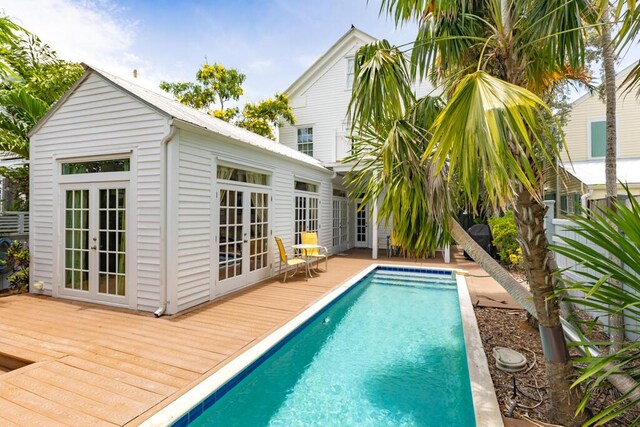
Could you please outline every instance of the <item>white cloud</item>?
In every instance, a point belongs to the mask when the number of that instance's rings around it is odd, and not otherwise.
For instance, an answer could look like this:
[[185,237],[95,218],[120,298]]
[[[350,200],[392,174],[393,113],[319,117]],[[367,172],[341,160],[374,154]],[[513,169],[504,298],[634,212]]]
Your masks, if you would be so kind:
[[264,59],[257,59],[249,63],[248,68],[252,71],[256,72],[257,73],[263,73],[269,71],[273,68],[274,64],[274,60]]
[[132,78],[133,69],[137,69],[139,77],[135,82],[151,89],[158,91],[157,83],[162,77],[154,75],[153,65],[133,52],[137,23],[123,16],[124,11],[109,0],[84,1],[64,0],[4,0],[2,7],[3,12],[25,28],[39,37],[57,51],[59,57],[70,61],[83,62],[128,79]]

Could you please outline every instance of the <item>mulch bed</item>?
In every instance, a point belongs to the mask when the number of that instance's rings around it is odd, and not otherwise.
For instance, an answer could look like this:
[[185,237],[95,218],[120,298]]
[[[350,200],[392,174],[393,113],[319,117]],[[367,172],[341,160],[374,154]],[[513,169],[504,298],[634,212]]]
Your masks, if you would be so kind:
[[[542,349],[538,331],[527,322],[527,313],[523,310],[481,307],[476,307],[475,312],[497,397],[502,414],[507,417],[543,422],[549,422],[546,414],[548,397]],[[523,354],[527,359],[527,369],[517,373],[507,373],[496,368],[495,361],[492,352],[493,348],[498,346],[510,348]],[[590,407],[596,412],[614,402],[615,390],[603,389],[593,395]],[[604,425],[610,426],[631,426],[635,414],[629,414],[619,419]]]

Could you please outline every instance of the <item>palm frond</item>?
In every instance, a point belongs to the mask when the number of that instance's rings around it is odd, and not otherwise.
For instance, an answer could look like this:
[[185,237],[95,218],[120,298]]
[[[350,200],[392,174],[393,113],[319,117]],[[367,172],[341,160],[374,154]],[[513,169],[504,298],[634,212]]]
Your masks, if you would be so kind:
[[432,127],[433,136],[424,154],[425,158],[432,156],[437,159],[438,168],[444,168],[447,163],[451,171],[457,171],[461,187],[471,202],[477,205],[483,184],[494,209],[501,209],[511,202],[516,191],[516,182],[521,184],[533,195],[539,194],[538,182],[542,169],[542,162],[537,159],[539,151],[550,161],[552,157],[544,143],[545,138],[551,139],[551,130],[542,119],[541,112],[549,109],[537,96],[521,87],[515,86],[480,71],[465,77],[459,84],[451,99]]
[[407,61],[404,54],[384,39],[361,47],[355,57],[355,73],[349,112],[352,122],[364,127],[373,122],[390,122],[403,116],[407,106],[412,105],[415,99],[412,87],[407,73]]

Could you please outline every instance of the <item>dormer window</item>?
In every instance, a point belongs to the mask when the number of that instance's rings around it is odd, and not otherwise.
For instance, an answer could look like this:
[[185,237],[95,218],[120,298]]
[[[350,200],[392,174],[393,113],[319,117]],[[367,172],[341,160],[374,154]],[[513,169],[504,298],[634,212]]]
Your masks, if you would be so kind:
[[354,78],[355,72],[355,58],[353,57],[349,57],[351,58],[347,58],[347,89],[351,89],[353,85]]

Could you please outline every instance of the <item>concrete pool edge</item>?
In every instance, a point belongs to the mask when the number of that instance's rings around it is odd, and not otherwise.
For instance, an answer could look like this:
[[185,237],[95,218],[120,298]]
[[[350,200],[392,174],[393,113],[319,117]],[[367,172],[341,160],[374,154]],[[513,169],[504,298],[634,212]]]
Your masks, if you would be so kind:
[[476,426],[504,426],[503,420],[489,368],[488,363],[469,292],[464,275],[460,274],[455,274],[459,299],[468,368],[475,416]]
[[[205,400],[262,358],[287,337],[335,301],[356,284],[374,270],[380,267],[428,271],[451,272],[456,280],[463,323],[467,361],[470,377],[474,409],[477,426],[491,425],[502,426],[502,420],[497,403],[486,360],[482,351],[482,360],[476,358],[475,353],[470,351],[470,346],[479,344],[479,348],[483,349],[464,276],[455,273],[461,270],[451,268],[409,267],[401,265],[379,264],[372,264],[338,286],[301,312],[282,326],[235,358],[139,425],[146,427],[167,426],[177,422],[182,425],[188,415],[195,411]],[[467,332],[473,334],[474,328],[478,339],[467,340]],[[485,376],[489,376],[490,394],[486,390]],[[497,418],[493,414],[490,393],[493,397]],[[466,322],[470,308],[471,323]],[[480,362],[484,359],[484,365]],[[481,419],[483,423],[477,423]],[[466,304],[464,297],[466,293]]]

